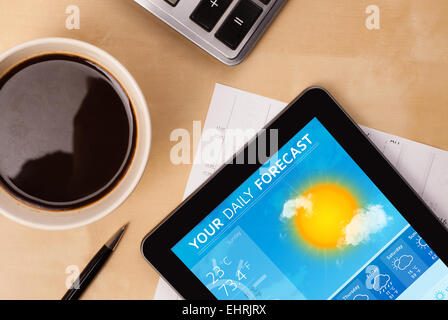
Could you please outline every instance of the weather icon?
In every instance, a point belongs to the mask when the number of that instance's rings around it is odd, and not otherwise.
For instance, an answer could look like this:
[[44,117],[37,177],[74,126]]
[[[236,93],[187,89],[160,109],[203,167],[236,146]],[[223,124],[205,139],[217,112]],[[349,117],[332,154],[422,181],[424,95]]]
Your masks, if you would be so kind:
[[420,237],[418,237],[416,241],[416,243],[417,247],[422,249],[426,249],[427,245],[428,246],[426,242]]
[[393,261],[393,265],[394,269],[400,270],[402,271],[409,267],[411,264],[414,258],[410,255],[402,255],[401,257],[397,258]]
[[367,277],[366,281],[366,285],[367,289],[372,289],[378,292],[379,292],[386,288],[390,282],[391,278],[388,274],[381,274],[379,269],[376,265],[371,265],[366,268]]
[[354,300],[369,300],[369,296],[364,294],[360,294],[356,295],[353,299]]
[[380,291],[384,289],[388,284],[390,280],[390,276],[386,274],[380,274],[374,277],[373,288],[376,291]]
[[367,243],[371,236],[379,232],[387,225],[390,218],[386,214],[381,205],[367,205],[366,207],[360,206],[360,201],[353,192],[346,187],[332,183],[323,183],[315,185],[300,195],[286,201],[280,218],[283,220],[293,219],[296,231],[305,242],[314,248],[325,249],[339,249],[349,246],[356,246]]
[[434,295],[434,299],[437,300],[445,300],[446,296],[445,292],[443,291],[437,291]]

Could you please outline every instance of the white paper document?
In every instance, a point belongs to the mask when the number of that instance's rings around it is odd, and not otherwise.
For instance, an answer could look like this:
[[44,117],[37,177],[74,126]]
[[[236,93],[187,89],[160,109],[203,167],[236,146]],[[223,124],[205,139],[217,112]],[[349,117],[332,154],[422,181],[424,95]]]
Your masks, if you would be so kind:
[[[219,168],[228,156],[224,149],[225,132],[229,129],[251,129],[255,132],[263,127],[288,104],[222,85],[216,84],[203,132],[213,132],[212,138],[203,136],[200,143],[186,189],[184,197],[189,195]],[[438,216],[444,224],[448,226],[448,152],[409,140],[365,127],[361,127],[371,140]],[[203,151],[205,144],[217,142],[221,143],[223,156],[212,158],[221,160],[213,162],[204,161]],[[155,299],[181,299],[162,278],[156,292]],[[246,135],[246,141],[241,141],[240,146],[235,146],[237,151],[251,137]]]

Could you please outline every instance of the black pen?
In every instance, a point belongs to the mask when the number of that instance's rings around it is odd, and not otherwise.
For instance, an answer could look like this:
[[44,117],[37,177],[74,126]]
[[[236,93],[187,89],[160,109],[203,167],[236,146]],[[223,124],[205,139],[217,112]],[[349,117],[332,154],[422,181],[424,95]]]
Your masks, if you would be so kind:
[[73,284],[63,297],[62,300],[75,300],[79,298],[94,278],[97,275],[119,243],[126,229],[128,224],[126,224],[117,231],[102,247],[93,258],[87,265],[81,273],[79,277]]

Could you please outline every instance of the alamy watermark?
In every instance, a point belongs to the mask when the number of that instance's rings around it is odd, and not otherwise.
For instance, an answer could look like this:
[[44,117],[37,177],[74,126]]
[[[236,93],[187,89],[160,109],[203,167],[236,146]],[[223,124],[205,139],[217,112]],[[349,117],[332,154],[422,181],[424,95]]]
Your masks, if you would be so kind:
[[380,28],[380,10],[378,6],[376,5],[370,5],[366,7],[365,13],[369,16],[366,18],[365,25],[368,30],[379,30]]
[[[278,129],[273,129],[267,130],[263,129],[258,131],[254,129],[213,128],[202,131],[201,121],[193,121],[192,131],[183,128],[179,128],[172,131],[170,135],[170,141],[176,143],[171,147],[170,158],[171,162],[175,165],[187,164],[201,164],[212,165],[228,163],[239,164],[249,164],[264,163],[272,159],[278,150]],[[249,144],[245,152],[241,152],[248,142],[254,142]],[[194,150],[196,153],[194,157]]]
[[80,28],[80,9],[78,6],[74,5],[70,5],[66,7],[65,13],[68,15],[65,22],[65,27],[69,30],[79,30]]
[[65,272],[65,273],[69,275],[66,277],[65,285],[67,289],[73,288],[74,289],[79,289],[80,287],[79,278],[80,274],[80,270],[78,266],[76,265],[70,265],[66,267]]

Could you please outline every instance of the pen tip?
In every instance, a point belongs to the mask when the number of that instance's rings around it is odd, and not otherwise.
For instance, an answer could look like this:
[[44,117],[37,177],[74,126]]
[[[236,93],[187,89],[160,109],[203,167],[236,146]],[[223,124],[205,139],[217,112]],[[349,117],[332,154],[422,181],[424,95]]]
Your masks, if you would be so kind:
[[123,235],[127,228],[129,224],[130,223],[127,223],[121,227],[105,244],[105,246],[112,250],[115,250]]

